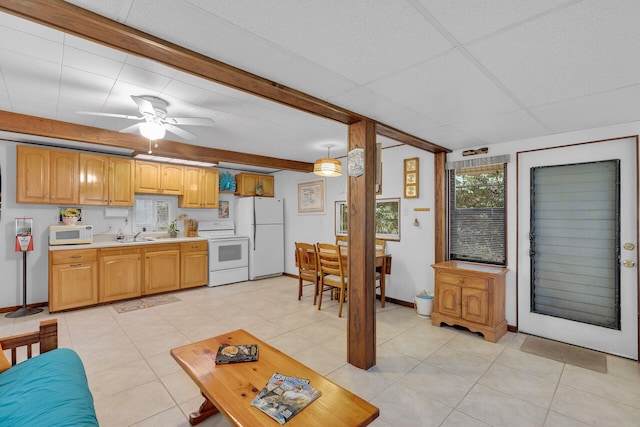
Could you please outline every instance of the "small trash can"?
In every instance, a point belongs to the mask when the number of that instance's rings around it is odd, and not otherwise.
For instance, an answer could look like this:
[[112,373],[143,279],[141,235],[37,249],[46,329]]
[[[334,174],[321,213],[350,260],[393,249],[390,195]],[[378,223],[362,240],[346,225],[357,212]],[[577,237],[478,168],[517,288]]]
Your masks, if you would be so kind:
[[430,295],[424,291],[417,294],[414,299],[416,307],[417,313],[420,317],[430,318],[431,317],[433,302],[433,295]]

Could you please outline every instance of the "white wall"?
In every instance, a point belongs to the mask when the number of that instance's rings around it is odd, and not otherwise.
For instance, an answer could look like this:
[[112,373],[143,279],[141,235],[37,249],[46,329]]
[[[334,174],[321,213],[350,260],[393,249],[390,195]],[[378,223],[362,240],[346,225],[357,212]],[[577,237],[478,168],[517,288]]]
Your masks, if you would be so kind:
[[[401,220],[401,241],[387,241],[387,252],[392,255],[392,274],[387,277],[386,295],[399,300],[411,302],[418,291],[425,290],[433,291],[433,272],[430,266],[434,260],[434,223],[433,154],[407,146],[398,146],[384,149],[382,153],[383,172],[382,193],[377,198],[400,198],[402,215]],[[340,159],[343,163],[344,174],[340,177],[326,179],[326,213],[322,215],[298,215],[297,210],[297,182],[318,179],[313,173],[281,172],[275,174],[275,188],[276,196],[285,199],[285,272],[297,275],[294,259],[295,241],[314,243],[335,243],[334,218],[334,201],[347,201],[347,180],[345,159]],[[403,198],[403,159],[419,157],[419,198],[409,199]],[[414,212],[414,208],[431,208],[429,212]],[[414,219],[418,219],[419,225],[414,227]]]
[[[489,145],[489,153],[485,156],[473,156],[473,158],[488,157],[509,154],[511,158],[507,168],[508,185],[507,190],[507,218],[508,224],[507,247],[507,259],[509,271],[506,280],[506,318],[509,325],[517,325],[516,275],[517,265],[516,253],[517,221],[516,201],[517,195],[517,182],[516,159],[517,152],[535,149],[553,147],[593,141],[610,139],[640,134],[640,122],[632,122],[627,124],[566,133]],[[447,155],[447,161],[463,160],[461,149]],[[569,164],[572,159],[562,159]],[[550,156],[554,152],[550,151]]]

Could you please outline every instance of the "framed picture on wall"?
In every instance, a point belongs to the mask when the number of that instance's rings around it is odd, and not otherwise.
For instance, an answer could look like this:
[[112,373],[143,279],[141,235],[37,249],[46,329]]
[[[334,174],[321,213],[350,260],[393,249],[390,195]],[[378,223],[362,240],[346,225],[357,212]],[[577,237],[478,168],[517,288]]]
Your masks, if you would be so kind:
[[[375,220],[376,226],[376,238],[399,241],[400,239],[400,198],[392,198],[388,199],[376,199],[376,216]],[[336,236],[344,236],[348,235],[348,206],[346,201],[336,201],[334,210],[335,220],[335,232]]]
[[404,160],[404,198],[417,198],[419,193],[419,158],[410,158]]
[[323,178],[298,182],[298,190],[297,194],[298,198],[298,215],[316,215],[325,214],[326,210],[326,206],[325,179]]

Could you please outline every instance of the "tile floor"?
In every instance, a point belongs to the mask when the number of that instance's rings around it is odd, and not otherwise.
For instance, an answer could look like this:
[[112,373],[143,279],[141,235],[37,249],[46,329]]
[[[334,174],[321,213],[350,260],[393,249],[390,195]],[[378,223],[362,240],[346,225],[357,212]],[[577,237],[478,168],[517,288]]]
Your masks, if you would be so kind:
[[[297,280],[289,276],[212,288],[200,288],[172,294],[182,301],[118,315],[110,305],[50,315],[45,313],[18,319],[0,318],[0,337],[35,330],[40,320],[47,317],[57,317],[59,322],[59,346],[74,348],[83,359],[101,426],[188,426],[187,414],[197,409],[202,401],[198,390],[169,354],[171,348],[240,328],[244,329],[285,352],[380,408],[380,416],[372,425],[381,426],[640,426],[640,369],[638,363],[613,356],[608,357],[608,374],[598,373],[518,351],[525,335],[509,333],[496,344],[486,342],[476,334],[448,327],[434,327],[410,308],[391,304],[377,310],[377,366],[365,371],[346,364],[346,317],[338,319],[336,302],[324,300],[322,312],[317,310],[309,294],[297,302]],[[200,425],[212,427],[230,425],[222,415],[217,414]]]

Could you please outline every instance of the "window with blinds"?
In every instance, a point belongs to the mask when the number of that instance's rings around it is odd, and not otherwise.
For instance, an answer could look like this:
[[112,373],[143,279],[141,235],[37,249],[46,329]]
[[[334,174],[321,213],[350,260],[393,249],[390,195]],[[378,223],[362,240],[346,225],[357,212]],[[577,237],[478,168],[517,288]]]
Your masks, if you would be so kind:
[[479,262],[501,265],[506,265],[506,163],[487,164],[467,166],[462,162],[456,162],[455,168],[449,168],[448,175],[449,179],[448,222],[448,241],[449,259]]
[[530,232],[531,284],[531,311],[538,313],[620,330],[620,268],[618,260],[620,251],[619,236],[619,160],[531,168],[532,190]]

